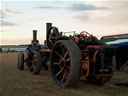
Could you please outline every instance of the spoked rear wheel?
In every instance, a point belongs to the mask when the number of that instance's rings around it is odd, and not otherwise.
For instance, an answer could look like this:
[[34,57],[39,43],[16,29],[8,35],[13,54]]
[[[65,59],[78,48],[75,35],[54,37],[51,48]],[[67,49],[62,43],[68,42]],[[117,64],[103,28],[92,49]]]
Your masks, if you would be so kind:
[[50,60],[51,58],[50,66],[52,75],[57,84],[63,87],[70,87],[76,85],[76,84],[80,78],[80,63],[82,56],[81,57],[81,52],[79,48],[73,41],[69,40],[61,40],[56,42],[52,49],[51,57]]

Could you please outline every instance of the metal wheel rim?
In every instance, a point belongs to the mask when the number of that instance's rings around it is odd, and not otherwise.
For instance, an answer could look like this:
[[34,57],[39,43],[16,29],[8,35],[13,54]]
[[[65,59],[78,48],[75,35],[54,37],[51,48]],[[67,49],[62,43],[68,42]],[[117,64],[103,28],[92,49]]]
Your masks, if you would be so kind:
[[60,44],[55,47],[57,48],[54,48],[54,51],[52,55],[53,55],[52,66],[55,79],[60,83],[65,83],[67,80],[69,76],[71,68],[71,63],[70,65],[71,61],[70,56],[68,50],[64,45]]

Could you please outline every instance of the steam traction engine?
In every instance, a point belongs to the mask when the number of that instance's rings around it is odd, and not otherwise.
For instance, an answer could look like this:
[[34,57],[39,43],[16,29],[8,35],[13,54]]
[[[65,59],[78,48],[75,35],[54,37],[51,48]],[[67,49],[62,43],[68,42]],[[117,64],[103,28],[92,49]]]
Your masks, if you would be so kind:
[[56,83],[61,86],[65,87],[70,86],[74,86],[79,81],[81,77],[83,77],[90,81],[94,81],[100,84],[102,84],[110,80],[113,74],[115,63],[115,48],[111,47],[100,41],[94,36],[90,35],[88,32],[84,31],[79,34],[70,35],[70,36],[63,35],[63,32],[59,32],[58,28],[52,26],[52,23],[47,23],[46,26],[46,40],[44,41],[44,45],[45,46],[41,47],[40,46],[36,39],[36,31],[33,35],[34,37],[32,43],[28,49],[27,55],[25,59],[24,58],[24,54],[20,52],[18,56],[18,68],[21,70],[25,69],[24,68],[24,62],[26,62],[26,64],[29,70],[35,74],[39,73],[41,69],[41,67],[46,70],[46,69],[50,68],[52,76]]

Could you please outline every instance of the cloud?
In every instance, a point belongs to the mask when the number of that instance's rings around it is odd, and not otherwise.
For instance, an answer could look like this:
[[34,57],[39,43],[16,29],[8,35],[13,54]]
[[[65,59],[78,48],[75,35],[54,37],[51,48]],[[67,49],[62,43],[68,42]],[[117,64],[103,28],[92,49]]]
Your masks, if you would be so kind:
[[0,20],[1,24],[1,26],[17,26],[17,24],[3,20]]
[[6,18],[12,16],[13,16],[19,13],[20,12],[13,11],[7,8],[9,7],[6,5],[2,5],[1,10],[0,8],[1,18]]
[[90,4],[78,3],[79,4],[74,3],[69,7],[67,8],[73,11],[85,11],[98,10],[103,10],[108,8],[105,7],[100,7],[93,5],[95,4]]
[[[39,8],[39,9],[68,9],[68,10],[72,10],[72,11],[89,11],[89,10],[104,10],[104,9],[107,9],[106,7],[99,7],[99,6],[96,6],[92,4],[84,4],[84,3],[68,3],[68,5],[67,6],[64,6],[62,5],[64,2],[63,3],[61,2],[59,6],[53,6],[53,5],[51,6],[49,5],[49,6],[46,6],[46,5],[44,6],[42,5],[42,6],[38,6],[33,8]],[[62,6],[60,6],[61,4]],[[63,7],[62,7],[63,6]]]
[[62,9],[62,7],[52,6],[38,6],[33,8],[45,9]]
[[8,9],[8,6],[6,5],[2,5],[1,10],[0,8],[0,12],[1,16],[0,14],[1,21],[0,19],[1,25],[2,26],[15,26],[18,25],[12,22],[7,21],[8,18],[14,16],[20,12],[11,11],[13,10]]
[[90,16],[87,12],[86,14],[82,15],[84,14],[81,15],[77,15],[72,18],[74,18],[81,21],[85,21],[84,22],[89,20],[90,18]]
[[[91,14],[86,14],[86,12],[84,12],[80,14],[73,17],[75,20],[85,23],[95,24],[99,25],[110,26],[127,26],[128,24],[128,11],[125,10],[128,10],[128,6],[125,6],[128,4],[128,0],[126,3],[126,1],[124,2],[104,2],[99,5],[101,6],[105,6],[109,9],[107,10],[101,10],[95,11],[91,11]],[[94,4],[96,4],[95,1]]]

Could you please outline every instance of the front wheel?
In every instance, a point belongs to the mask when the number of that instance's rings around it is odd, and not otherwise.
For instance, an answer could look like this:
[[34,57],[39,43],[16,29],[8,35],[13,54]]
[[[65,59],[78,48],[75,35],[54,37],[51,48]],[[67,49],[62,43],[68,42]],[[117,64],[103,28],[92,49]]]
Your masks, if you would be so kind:
[[50,67],[52,75],[54,79],[57,84],[63,87],[71,87],[75,85],[79,81],[80,77],[80,64],[82,56],[81,57],[81,52],[79,48],[73,41],[69,40],[60,40],[56,42],[52,49],[50,61]]
[[18,55],[18,59],[17,66],[19,70],[23,70],[24,68],[24,53],[23,52],[19,52]]

